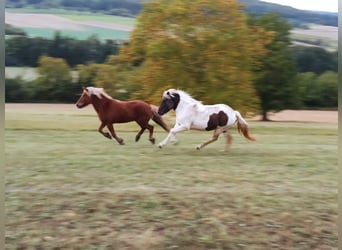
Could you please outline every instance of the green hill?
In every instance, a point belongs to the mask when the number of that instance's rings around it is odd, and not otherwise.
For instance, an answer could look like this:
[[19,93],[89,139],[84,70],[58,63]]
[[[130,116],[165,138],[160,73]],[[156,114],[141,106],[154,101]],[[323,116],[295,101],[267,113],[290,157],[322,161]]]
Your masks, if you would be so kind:
[[[132,17],[136,16],[140,12],[143,3],[149,0],[90,0],[86,1],[74,0],[57,0],[53,1],[49,0],[7,0],[5,8],[15,8],[19,9],[28,7],[38,9],[49,9],[53,8],[71,10],[81,11],[100,12],[105,14]],[[245,10],[249,13],[260,15],[264,13],[271,13],[269,12],[277,13],[282,17],[286,18],[294,25],[298,27],[306,23],[312,23],[333,26],[338,26],[338,17],[337,13],[325,13],[299,10],[291,7],[284,6],[277,4],[268,3],[257,0],[238,0],[245,5]]]

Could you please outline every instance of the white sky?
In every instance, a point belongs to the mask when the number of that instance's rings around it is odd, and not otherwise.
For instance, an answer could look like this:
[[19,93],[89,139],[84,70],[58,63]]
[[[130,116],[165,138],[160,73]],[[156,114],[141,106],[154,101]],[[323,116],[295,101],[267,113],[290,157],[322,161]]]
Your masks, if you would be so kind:
[[334,12],[338,12],[338,0],[261,0],[265,2],[270,2],[293,7],[297,9],[308,10],[323,11]]

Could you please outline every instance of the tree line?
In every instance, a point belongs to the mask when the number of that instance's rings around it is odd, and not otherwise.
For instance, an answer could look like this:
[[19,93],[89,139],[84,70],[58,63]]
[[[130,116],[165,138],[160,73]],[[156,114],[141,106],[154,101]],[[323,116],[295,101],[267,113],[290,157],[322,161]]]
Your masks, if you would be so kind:
[[[80,64],[99,63],[104,63],[109,55],[118,55],[121,45],[128,43],[120,40],[110,40],[102,41],[94,35],[85,40],[79,40],[62,35],[57,31],[53,39],[37,37],[29,37],[20,29],[14,28],[9,25],[10,29],[17,35],[6,39],[5,48],[5,66],[14,66],[37,67],[40,56],[47,56],[59,58],[63,58],[70,67],[74,67]],[[318,74],[328,71],[333,71],[337,72],[338,68],[338,51],[330,52],[320,47],[296,46],[289,46],[289,52],[293,58],[295,64],[298,72],[312,72]],[[13,34],[10,31],[5,34]]]
[[[159,103],[162,91],[169,87],[180,88],[193,94],[194,97],[206,103],[226,103],[245,113],[262,111],[266,120],[267,111],[288,108],[337,108],[337,53],[331,53],[319,48],[292,46],[289,35],[290,25],[276,15],[265,15],[261,17],[248,16],[240,10],[240,5],[233,1],[217,0],[214,4],[209,0],[184,1],[161,0],[147,4],[137,20],[138,24],[128,43],[120,46],[119,51],[108,56],[103,63],[87,62],[71,66],[65,59],[42,55],[38,61],[39,78],[29,83],[23,83],[21,79],[6,83],[6,101],[16,100],[27,101],[74,102],[83,85],[103,87],[111,95],[119,99],[139,98],[154,103]],[[310,63],[305,61],[306,53],[310,55]]]
[[32,38],[25,35],[11,37],[6,39],[5,48],[5,66],[18,66],[37,67],[39,58],[44,55],[47,56],[65,59],[68,64],[72,67],[79,64],[90,63],[100,63],[104,62],[108,55],[117,54],[122,41],[114,40],[110,40],[102,41],[95,36],[92,36],[85,40],[78,40],[68,37],[64,37],[57,31],[53,39],[49,39],[38,37],[34,37]]

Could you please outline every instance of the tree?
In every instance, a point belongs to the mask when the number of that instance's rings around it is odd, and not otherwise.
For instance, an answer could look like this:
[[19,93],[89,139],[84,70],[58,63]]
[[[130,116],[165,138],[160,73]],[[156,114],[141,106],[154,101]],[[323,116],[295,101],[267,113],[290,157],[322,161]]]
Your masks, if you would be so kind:
[[38,70],[39,76],[36,81],[35,88],[35,99],[38,101],[44,101],[53,102],[66,101],[64,102],[74,101],[75,97],[76,90],[78,86],[72,83],[72,77],[70,68],[64,59],[42,56],[39,60],[39,65]]
[[291,53],[295,60],[298,72],[313,72],[319,74],[321,74],[326,71],[336,71],[337,73],[338,64],[337,60],[338,56],[337,57],[337,52],[329,52],[322,48],[318,47],[294,46],[296,47],[291,48]]
[[24,88],[24,80],[20,77],[16,77],[18,78],[10,79],[6,79],[5,84],[5,90],[6,88],[5,95],[5,99],[6,103],[11,102],[22,102],[27,96],[27,94]]
[[327,71],[320,75],[310,72],[301,73],[298,75],[299,93],[301,97],[303,107],[312,109],[323,108],[336,108],[338,105],[338,73],[330,71]]
[[320,75],[317,80],[318,84],[320,87],[321,92],[320,96],[322,101],[321,100],[322,105],[320,106],[330,108],[334,107],[334,108],[338,106],[338,75],[336,72],[328,71]]
[[117,65],[113,63],[114,59],[113,60],[114,56],[110,59],[111,63],[100,64],[78,65],[77,70],[79,75],[79,79],[78,81],[80,85],[87,86],[92,86],[101,87],[105,89],[108,94],[118,99],[125,99],[129,96],[127,90],[125,87],[125,83],[122,79],[121,74],[118,74]]
[[257,58],[265,52],[264,45],[271,40],[272,34],[258,27],[251,27],[247,25],[247,19],[239,3],[234,0],[195,0],[191,1],[183,0],[161,0],[146,3],[141,13],[138,17],[136,28],[132,33],[129,44],[120,50],[120,59],[138,67],[136,78],[132,78],[132,83],[138,91],[135,96],[153,102],[159,102],[162,91],[169,87],[180,88],[189,92],[197,98],[208,103],[227,103],[244,113],[248,111],[254,111],[258,108],[259,100],[251,81],[252,77],[251,69]]
[[295,106],[298,102],[296,79],[296,70],[294,62],[289,52],[290,40],[289,34],[290,26],[274,14],[268,14],[258,18],[251,18],[250,22],[263,27],[267,30],[274,32],[275,36],[272,42],[266,45],[267,52],[261,60],[261,64],[256,67],[255,72],[254,85],[261,100],[262,120],[267,121],[269,120],[267,112],[272,110],[279,111],[285,108],[290,108]]
[[300,97],[300,103],[299,107],[302,108],[307,108],[316,107],[319,105],[317,95],[319,96],[318,90],[316,82],[317,78],[316,74],[312,72],[306,72],[304,73],[298,73],[296,82],[298,83],[298,94]]

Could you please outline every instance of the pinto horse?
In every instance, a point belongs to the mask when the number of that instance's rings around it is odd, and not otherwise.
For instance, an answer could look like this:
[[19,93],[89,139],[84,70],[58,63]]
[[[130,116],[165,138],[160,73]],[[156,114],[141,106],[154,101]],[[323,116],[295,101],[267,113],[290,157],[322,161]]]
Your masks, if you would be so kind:
[[162,115],[168,112],[172,109],[176,112],[176,124],[170,131],[168,135],[158,146],[161,148],[170,140],[175,141],[175,137],[176,133],[192,129],[206,131],[215,130],[211,139],[197,146],[198,150],[217,140],[220,134],[224,132],[226,139],[225,151],[229,149],[232,139],[232,137],[229,130],[231,126],[237,123],[238,132],[244,135],[248,140],[255,141],[255,139],[249,132],[248,125],[239,112],[224,104],[204,105],[199,101],[193,98],[183,90],[171,89],[164,91],[161,103],[158,110],[158,114]]
[[[154,105],[151,105],[141,100],[123,101],[114,99],[104,92],[103,88],[89,87],[84,87],[81,95],[76,104],[77,108],[82,108],[90,104],[92,104],[99,117],[101,124],[98,130],[101,134],[110,139],[115,138],[120,145],[124,145],[124,140],[116,135],[113,125],[115,123],[125,123],[135,121],[141,128],[141,129],[136,136],[135,141],[139,141],[140,138],[143,132],[147,129],[149,130],[149,139],[152,144],[156,143],[153,135],[154,127],[148,123],[151,118],[166,131],[169,132],[170,130],[169,126],[165,123],[159,114],[157,113],[158,107]],[[102,132],[105,125],[111,133]]]

